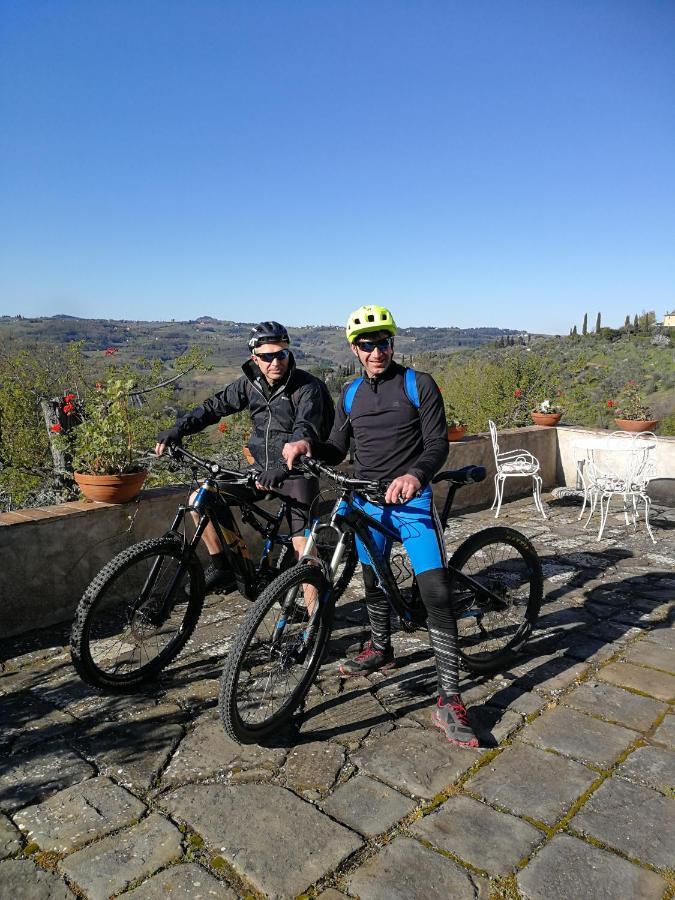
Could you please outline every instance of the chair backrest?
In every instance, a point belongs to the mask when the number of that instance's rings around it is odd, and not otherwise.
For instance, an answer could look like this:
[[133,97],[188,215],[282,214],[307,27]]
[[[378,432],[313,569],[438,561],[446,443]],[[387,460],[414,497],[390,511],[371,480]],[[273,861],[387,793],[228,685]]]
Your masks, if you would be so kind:
[[497,430],[496,425],[493,420],[489,420],[489,427],[492,443],[495,460],[495,464],[498,465],[499,463],[499,454],[500,452],[499,447]]

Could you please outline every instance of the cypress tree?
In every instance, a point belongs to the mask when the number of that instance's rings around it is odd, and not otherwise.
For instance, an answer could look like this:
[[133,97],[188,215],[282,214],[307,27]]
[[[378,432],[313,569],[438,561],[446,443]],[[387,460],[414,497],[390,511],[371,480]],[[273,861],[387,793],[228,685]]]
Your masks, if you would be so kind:
[[629,331],[630,327],[630,317],[628,314],[625,318],[624,329]]
[[577,326],[575,325],[574,324],[572,331],[573,336],[576,337],[578,336]]
[[582,327],[582,335],[587,335],[588,315],[589,314],[585,313],[584,316]]
[[599,334],[601,329],[601,314],[602,313],[598,312],[596,322],[596,329],[595,327],[596,334]]
[[633,324],[634,330],[637,332],[639,329],[639,321],[638,314],[635,314]]

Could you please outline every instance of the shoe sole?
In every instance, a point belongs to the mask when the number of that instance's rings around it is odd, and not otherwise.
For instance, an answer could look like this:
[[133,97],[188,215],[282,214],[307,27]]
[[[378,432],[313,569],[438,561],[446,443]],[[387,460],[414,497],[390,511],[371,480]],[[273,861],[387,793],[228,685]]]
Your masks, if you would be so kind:
[[344,670],[340,665],[339,672],[344,678],[357,677],[363,675],[367,675],[388,670],[394,667],[395,663],[395,659],[389,662],[384,664],[376,669],[353,672]]
[[479,748],[479,741],[475,738],[466,741],[461,741],[451,737],[448,735],[443,723],[439,721],[434,710],[432,714],[432,721],[435,727],[442,731],[445,735],[447,741],[452,744],[460,747],[469,748]]

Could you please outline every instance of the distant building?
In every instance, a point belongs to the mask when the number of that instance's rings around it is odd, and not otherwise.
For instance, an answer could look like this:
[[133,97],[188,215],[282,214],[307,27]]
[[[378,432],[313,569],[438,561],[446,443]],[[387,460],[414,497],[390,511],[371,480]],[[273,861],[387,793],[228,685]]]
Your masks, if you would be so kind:
[[675,327],[675,309],[673,312],[665,314],[663,324],[666,327]]

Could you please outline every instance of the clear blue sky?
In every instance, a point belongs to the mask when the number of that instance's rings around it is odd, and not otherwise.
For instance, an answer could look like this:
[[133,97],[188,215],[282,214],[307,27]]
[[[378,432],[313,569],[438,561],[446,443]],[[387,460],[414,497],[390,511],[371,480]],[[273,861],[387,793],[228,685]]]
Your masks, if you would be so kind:
[[2,0],[0,15],[0,314],[188,319],[203,315],[246,321],[274,317],[292,324],[342,322],[351,309],[365,302],[389,304],[402,325],[492,325],[562,333],[601,310],[605,324],[622,324],[627,313],[675,308],[675,3],[663,0],[310,0]]

